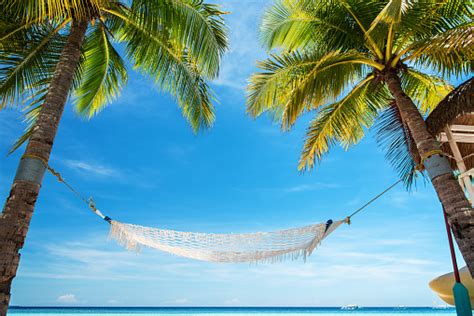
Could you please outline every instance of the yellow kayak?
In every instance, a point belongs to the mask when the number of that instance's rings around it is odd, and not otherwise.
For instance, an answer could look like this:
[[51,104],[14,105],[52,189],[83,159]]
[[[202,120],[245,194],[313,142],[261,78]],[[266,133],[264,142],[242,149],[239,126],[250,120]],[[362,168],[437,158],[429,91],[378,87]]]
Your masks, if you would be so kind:
[[[450,305],[454,305],[453,288],[455,283],[454,272],[445,274],[434,279],[429,283],[430,288],[445,302]],[[466,287],[469,292],[470,301],[472,306],[474,306],[474,281],[469,272],[466,266],[459,270],[459,271],[462,284]]]

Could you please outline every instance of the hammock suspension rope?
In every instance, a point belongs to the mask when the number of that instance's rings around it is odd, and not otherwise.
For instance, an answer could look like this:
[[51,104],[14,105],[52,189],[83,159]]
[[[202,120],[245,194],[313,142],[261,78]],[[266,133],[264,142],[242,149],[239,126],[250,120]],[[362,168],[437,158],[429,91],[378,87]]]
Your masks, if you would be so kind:
[[369,206],[401,182],[402,180],[396,181],[353,212],[343,220],[335,221],[329,220],[325,223],[316,224],[295,228],[271,232],[263,232],[236,234],[224,234],[183,232],[142,226],[118,222],[103,214],[96,206],[95,201],[91,198],[86,198],[63,178],[61,174],[49,166],[43,159],[33,156],[27,158],[40,159],[48,170],[61,183],[88,206],[95,214],[110,224],[110,237],[129,250],[140,250],[143,246],[160,250],[180,256],[204,261],[228,263],[251,262],[275,262],[287,259],[296,259],[301,257],[305,260],[322,241],[326,237],[344,223],[351,224],[351,218]]

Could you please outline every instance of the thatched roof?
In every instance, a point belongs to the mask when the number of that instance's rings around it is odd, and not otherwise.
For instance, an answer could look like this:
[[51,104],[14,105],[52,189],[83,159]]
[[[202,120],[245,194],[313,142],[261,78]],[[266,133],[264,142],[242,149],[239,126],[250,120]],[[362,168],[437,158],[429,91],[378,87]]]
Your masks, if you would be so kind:
[[428,130],[440,140],[442,149],[447,155],[454,169],[458,169],[450,147],[447,141],[445,130],[449,124],[455,139],[468,170],[474,167],[474,78],[471,78],[452,91],[436,108],[429,116],[426,121]]
[[474,77],[473,77],[462,84],[446,96],[429,116],[426,120],[426,123],[429,131],[434,135],[438,135],[447,125],[452,124],[456,118],[464,114],[474,112]]

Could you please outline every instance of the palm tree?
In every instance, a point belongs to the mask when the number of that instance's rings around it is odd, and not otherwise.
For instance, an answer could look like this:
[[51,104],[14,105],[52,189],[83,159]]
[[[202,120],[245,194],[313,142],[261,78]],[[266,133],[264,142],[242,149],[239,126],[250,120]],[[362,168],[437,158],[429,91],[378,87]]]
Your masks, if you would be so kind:
[[311,111],[316,113],[308,128],[298,168],[302,170],[311,169],[335,143],[339,143],[345,148],[358,142],[376,122],[377,137],[387,148],[387,159],[392,162],[408,186],[413,180],[415,167],[423,167],[427,172],[442,204],[446,211],[457,242],[472,275],[474,275],[474,211],[454,177],[447,159],[441,155],[437,141],[427,129],[423,116],[429,113],[452,88],[441,78],[433,74],[448,76],[460,76],[472,73],[474,56],[473,43],[472,1],[456,0],[437,1],[377,0],[278,0],[265,14],[261,28],[261,38],[267,49],[280,49],[258,65],[261,70],[250,78],[247,110],[254,118],[266,112],[274,116],[284,130],[290,129],[300,115]]
[[91,118],[117,97],[127,80],[127,68],[124,58],[136,69],[151,78],[158,86],[175,97],[185,117],[196,132],[201,128],[210,126],[214,121],[213,95],[206,82],[218,75],[220,59],[227,46],[227,31],[218,6],[198,0],[115,1],[107,0],[32,0],[12,1],[0,0],[3,15],[0,19],[0,108],[11,106],[24,107],[31,126],[15,147],[28,140],[25,152],[21,160],[9,195],[0,218],[0,314],[5,316],[10,298],[11,283],[16,274],[20,257],[19,251],[23,246],[63,110],[68,97],[72,95],[77,113]]

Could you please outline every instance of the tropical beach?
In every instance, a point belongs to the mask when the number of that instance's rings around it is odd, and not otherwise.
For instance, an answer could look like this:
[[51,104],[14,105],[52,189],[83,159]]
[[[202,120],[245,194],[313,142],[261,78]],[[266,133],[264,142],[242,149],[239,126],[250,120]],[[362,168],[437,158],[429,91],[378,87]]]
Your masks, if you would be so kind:
[[31,315],[32,313],[36,315],[74,315],[78,313],[84,314],[101,315],[115,314],[122,315],[208,315],[212,316],[239,315],[259,315],[263,314],[268,316],[281,315],[305,315],[312,314],[324,316],[347,315],[385,315],[390,316],[405,315],[416,316],[439,315],[455,315],[454,309],[440,309],[434,310],[431,308],[367,308],[356,311],[342,311],[337,308],[275,308],[202,308],[113,308],[108,308],[30,308],[14,309],[11,313],[17,315]]
[[217,1],[166,0],[108,1],[3,0],[0,37],[0,195],[6,199],[0,219],[0,315],[25,315],[253,315],[346,314],[392,316],[402,314],[471,316],[474,263],[473,189],[474,145],[472,1],[319,1],[309,0]]

